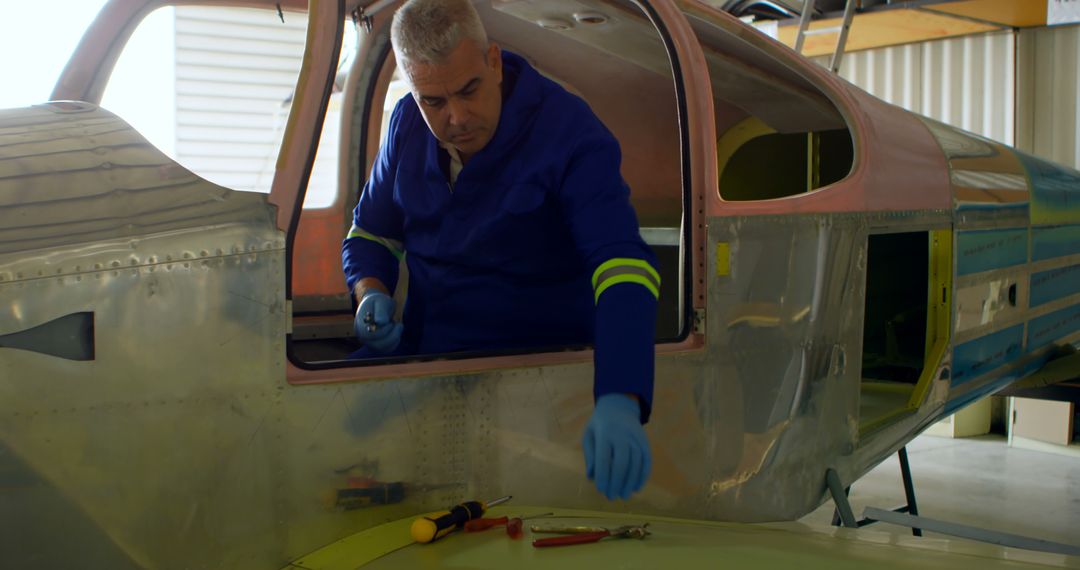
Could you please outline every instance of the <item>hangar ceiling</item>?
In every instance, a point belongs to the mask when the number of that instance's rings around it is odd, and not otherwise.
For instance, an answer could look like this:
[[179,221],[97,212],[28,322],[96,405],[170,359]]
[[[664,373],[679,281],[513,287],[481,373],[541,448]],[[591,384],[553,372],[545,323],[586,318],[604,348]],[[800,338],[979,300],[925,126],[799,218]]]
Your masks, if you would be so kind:
[[[863,0],[854,18],[846,46],[846,52],[983,33],[1008,28],[1019,28],[1043,26],[1047,24],[1047,0],[937,0],[905,1]],[[800,0],[725,0],[708,2],[738,14],[740,10],[747,15],[756,15],[760,22],[769,5],[777,9],[774,14],[792,14],[793,17],[778,20],[778,38],[788,46],[794,46],[798,28],[798,11],[804,3]],[[831,28],[840,26],[844,0],[817,0],[810,30]],[[807,35],[802,53],[811,56],[831,54],[836,46],[837,32]]]

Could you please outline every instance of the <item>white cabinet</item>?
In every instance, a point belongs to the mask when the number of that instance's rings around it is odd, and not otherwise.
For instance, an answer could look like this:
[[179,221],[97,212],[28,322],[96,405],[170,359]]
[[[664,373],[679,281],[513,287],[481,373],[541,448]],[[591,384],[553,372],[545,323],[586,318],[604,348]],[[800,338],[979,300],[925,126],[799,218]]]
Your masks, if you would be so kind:
[[1060,446],[1067,446],[1073,441],[1075,412],[1073,403],[1067,402],[1021,398],[1011,398],[1010,444],[1024,447],[1030,447],[1022,444],[1030,441],[1054,444]]

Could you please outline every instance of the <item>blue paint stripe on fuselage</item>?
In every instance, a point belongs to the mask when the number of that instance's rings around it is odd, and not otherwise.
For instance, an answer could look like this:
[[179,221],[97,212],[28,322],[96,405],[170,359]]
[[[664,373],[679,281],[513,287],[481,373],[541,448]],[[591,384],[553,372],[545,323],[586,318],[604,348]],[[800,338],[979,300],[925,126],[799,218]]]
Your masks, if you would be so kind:
[[[1018,216],[1022,216],[1026,219],[1028,215],[1029,204],[1026,202],[1004,203],[963,202],[958,200],[956,203],[957,210],[966,212],[970,211],[989,212],[1015,211],[1011,215]],[[1023,209],[1023,213],[1019,212]]]
[[1036,273],[1031,276],[1030,285],[1030,307],[1036,307],[1080,292],[1080,265],[1071,265],[1073,266],[1062,267]]
[[1031,320],[1028,326],[1028,351],[1034,351],[1053,343],[1057,340],[1080,330],[1080,303]]
[[[1026,351],[1023,343],[1024,325],[1018,325],[967,342],[956,347],[953,354],[954,365],[951,386],[953,391],[962,386],[966,387],[962,394],[947,401],[943,414],[947,415],[982,397],[993,393],[1013,382],[1037,371],[1047,362],[1052,351],[1046,352],[1038,358],[1032,358],[1031,353],[1037,352],[1070,335],[1080,332],[1080,303],[1028,321]],[[982,377],[1022,358],[1026,359],[1021,366],[1017,366],[1000,376],[987,381],[976,381]]]
[[1033,156],[1020,151],[1015,151],[1016,156],[1020,160],[1028,175],[1031,191],[1031,224],[1036,225],[1060,225],[1080,223],[1080,171]]
[[953,374],[950,382],[953,388],[959,386],[1012,361],[1022,354],[1024,335],[1024,325],[1017,325],[970,341],[955,347],[953,357]]
[[948,415],[960,409],[977,400],[994,393],[1020,379],[1039,370],[1049,359],[1049,355],[1044,355],[1039,358],[1032,359],[1008,373],[977,386],[957,397],[947,401],[942,415]]
[[957,233],[957,271],[960,276],[1022,264],[1027,261],[1028,238],[1028,228],[1020,229],[965,231]]
[[1041,261],[1080,253],[1080,225],[1073,225],[1051,226],[1038,226],[1032,227],[1032,253],[1033,261]]
[[[1028,240],[1030,234],[1032,263],[1080,254],[1080,171],[1052,163],[1031,155],[1016,151],[1030,182],[1029,219],[1031,229],[1021,228],[957,232],[956,273],[960,276],[1016,266],[1028,262]],[[1080,331],[1080,303],[1028,321],[1026,325],[1021,324],[974,339],[953,348],[952,392],[963,392],[947,402],[943,414],[949,414],[1034,372],[1046,364],[1051,352],[1044,349]],[[1030,275],[1029,308],[1038,307],[1080,293],[1080,265],[1075,264],[1042,271]],[[984,209],[980,205],[958,204],[958,209]],[[1039,351],[1045,351],[1038,359],[1030,355]],[[996,371],[995,377],[981,381]]]

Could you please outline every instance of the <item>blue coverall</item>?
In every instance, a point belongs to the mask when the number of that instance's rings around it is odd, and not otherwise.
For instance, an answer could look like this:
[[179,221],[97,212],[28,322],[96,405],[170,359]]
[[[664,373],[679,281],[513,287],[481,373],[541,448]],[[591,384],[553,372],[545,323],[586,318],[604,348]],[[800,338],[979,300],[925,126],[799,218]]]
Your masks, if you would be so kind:
[[596,349],[595,396],[613,392],[636,394],[642,405],[642,422],[648,419],[653,393],[654,331],[659,282],[654,255],[641,238],[627,187],[619,172],[621,154],[617,141],[582,100],[541,75],[520,56],[503,51],[503,107],[494,137],[466,163],[453,186],[449,180],[449,156],[428,128],[411,94],[399,100],[391,116],[388,133],[354,212],[354,225],[343,245],[343,264],[350,292],[361,278],[376,277],[393,292],[398,278],[398,260],[404,256],[409,272],[408,296],[403,316],[404,332],[397,354],[428,354],[467,350],[551,347],[593,343]]

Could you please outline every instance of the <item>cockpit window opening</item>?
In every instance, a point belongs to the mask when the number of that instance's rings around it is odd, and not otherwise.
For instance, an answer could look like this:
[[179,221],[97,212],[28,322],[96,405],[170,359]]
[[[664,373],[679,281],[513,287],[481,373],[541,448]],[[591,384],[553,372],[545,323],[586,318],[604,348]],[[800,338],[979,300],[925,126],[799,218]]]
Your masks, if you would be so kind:
[[[526,11],[532,8],[521,3],[496,3],[478,6],[491,39],[526,58],[539,72],[583,97],[620,143],[623,155],[622,174],[631,189],[631,200],[638,217],[642,235],[657,256],[663,281],[656,334],[658,343],[683,339],[690,323],[684,318],[685,296],[682,226],[684,195],[682,134],[671,65],[665,43],[636,2],[620,1],[589,3],[604,19],[572,34],[539,26]],[[305,369],[497,356],[507,352],[484,351],[356,361],[344,358],[358,346],[351,333],[353,304],[342,281],[333,309],[320,309],[296,287],[297,275],[293,276],[294,321],[289,350],[291,361]],[[350,122],[358,132],[349,134],[365,152],[360,158],[361,179],[366,179],[376,147],[385,136],[388,113],[408,88],[398,75],[390,73],[394,58],[388,47],[381,54],[363,53],[360,57],[369,58],[367,75],[379,75],[380,86],[367,90],[372,99],[354,109],[367,109],[368,116]],[[344,213],[346,218],[334,221],[341,233],[337,242],[321,245],[325,251],[290,252],[295,258],[317,255],[340,265],[340,240],[351,219],[351,203]],[[523,352],[542,353],[580,350],[583,346],[573,345],[536,347]],[[372,72],[370,58],[384,57],[388,70]],[[380,125],[379,143],[372,144],[375,123]],[[306,210],[300,219],[302,227],[308,215]],[[635,92],[635,98],[624,97],[627,92]]]
[[[214,6],[183,5],[160,7],[144,17],[125,46],[108,81],[101,105],[129,122],[165,154],[205,180],[233,190],[268,193],[303,58],[308,14],[290,11],[283,24],[275,10]],[[308,194],[313,203],[324,199],[318,191]]]

